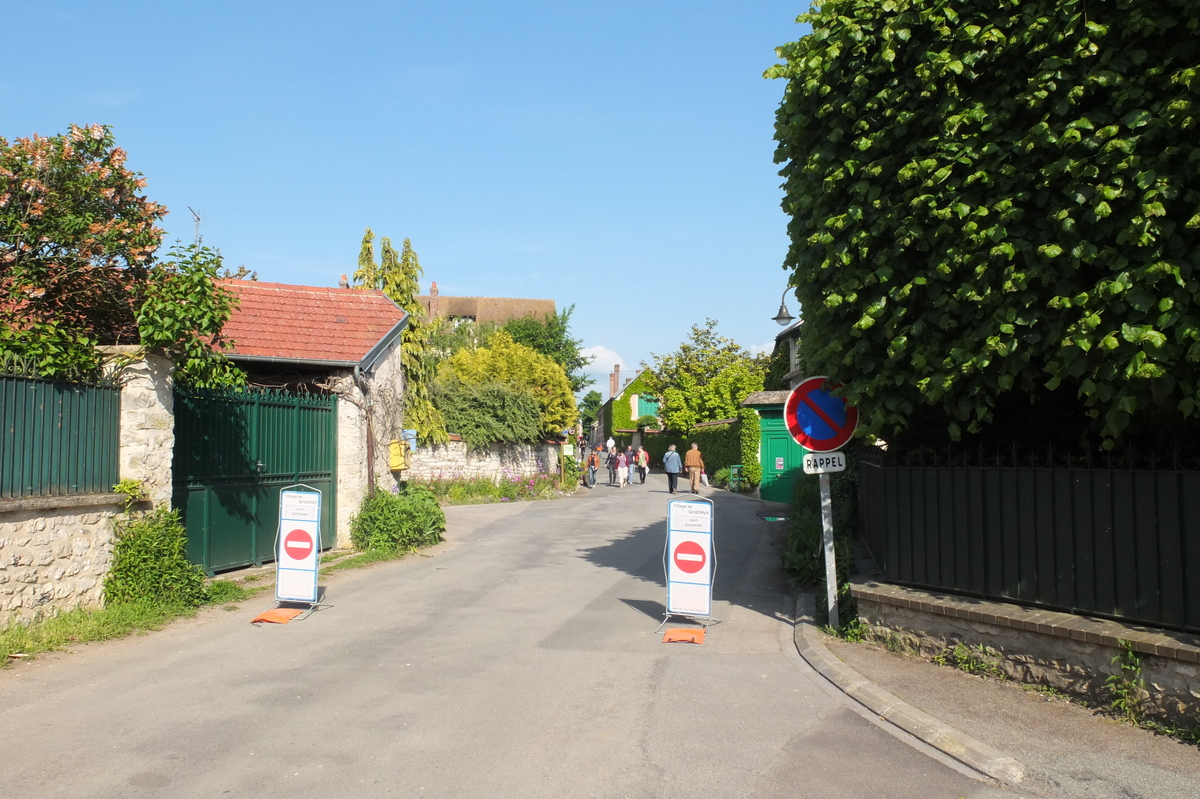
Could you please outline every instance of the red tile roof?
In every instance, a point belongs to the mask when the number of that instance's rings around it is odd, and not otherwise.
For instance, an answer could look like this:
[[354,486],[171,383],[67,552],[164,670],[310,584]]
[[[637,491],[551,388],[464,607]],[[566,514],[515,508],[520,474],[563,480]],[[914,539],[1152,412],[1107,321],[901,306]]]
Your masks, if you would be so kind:
[[225,353],[234,361],[268,359],[291,362],[313,362],[359,364],[390,334],[399,334],[398,326],[406,317],[406,313],[381,292],[373,290],[315,287],[241,280],[222,280],[222,284],[234,292],[240,304],[223,330],[223,337],[235,345]]

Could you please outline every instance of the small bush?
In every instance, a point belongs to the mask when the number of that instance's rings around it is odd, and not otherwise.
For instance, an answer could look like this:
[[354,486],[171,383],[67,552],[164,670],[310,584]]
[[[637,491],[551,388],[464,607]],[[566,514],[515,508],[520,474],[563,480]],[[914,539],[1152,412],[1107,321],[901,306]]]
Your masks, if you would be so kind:
[[358,549],[396,553],[434,544],[442,540],[440,535],[445,529],[445,517],[432,490],[417,486],[405,486],[394,493],[381,489],[365,499],[359,513],[352,517],[350,528],[352,544]]
[[157,508],[144,514],[123,517],[115,523],[115,540],[112,567],[104,582],[105,603],[109,606],[145,601],[182,607],[196,607],[206,601],[205,576],[199,567],[189,562],[186,556],[186,531],[177,512],[163,508]]

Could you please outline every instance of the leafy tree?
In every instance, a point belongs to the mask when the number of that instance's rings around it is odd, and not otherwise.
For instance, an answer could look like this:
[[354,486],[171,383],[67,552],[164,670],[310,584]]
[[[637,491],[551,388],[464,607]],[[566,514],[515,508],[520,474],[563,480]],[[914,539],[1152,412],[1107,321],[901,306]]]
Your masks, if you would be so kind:
[[1192,281],[1200,261],[1200,152],[1194,144],[1200,125],[1200,16],[1189,0],[997,0],[990,2],[930,0],[830,0],[799,20],[813,26],[813,34],[778,50],[784,61],[766,74],[788,80],[775,125],[791,242],[786,262],[806,319],[800,354],[812,371],[844,382],[844,395],[863,412],[864,428],[893,442],[966,436],[1078,439],[1090,430],[1112,447],[1120,439],[1151,442],[1183,431],[1200,441],[1196,400],[1200,387],[1200,302]]
[[586,432],[596,420],[598,416],[600,408],[603,403],[602,395],[597,390],[590,390],[583,398],[579,406],[580,419]]
[[505,331],[500,331],[491,338],[487,347],[480,347],[472,351],[461,350],[442,363],[438,372],[439,381],[454,381],[469,385],[483,385],[497,383],[527,392],[537,401],[540,416],[539,433],[556,436],[576,422],[578,415],[570,385],[562,367],[547,357],[526,346],[516,343]]
[[501,328],[500,323],[447,317],[440,317],[430,321],[430,354],[434,367],[435,374],[439,364],[461,349],[473,350],[486,345],[491,336]]
[[654,363],[646,377],[647,388],[660,400],[659,415],[669,430],[686,431],[699,422],[737,417],[742,401],[752,392],[762,390],[767,358],[752,355],[734,341],[716,334],[717,320],[707,319],[705,326],[693,325],[688,340],[682,343],[677,351],[666,355],[652,355]]
[[404,240],[402,251],[398,256],[387,236],[381,239],[381,260],[377,264],[374,259],[374,233],[367,227],[362,242],[354,282],[356,286],[380,290],[408,314],[408,323],[401,335],[401,362],[405,382],[404,413],[405,424],[416,430],[419,440],[424,443],[444,443],[448,439],[443,418],[431,398],[434,369],[429,340],[430,332],[424,309],[416,299],[420,291],[419,281],[423,271],[409,239]]
[[495,443],[526,443],[536,441],[541,430],[541,415],[537,402],[528,391],[498,383],[475,385],[451,379],[435,382],[433,398],[449,430],[460,435],[471,449],[483,449]]
[[518,343],[525,345],[546,356],[562,366],[568,377],[573,392],[577,393],[595,382],[582,371],[594,360],[580,353],[581,340],[572,338],[570,334],[569,321],[575,306],[574,305],[556,314],[549,314],[540,320],[532,315],[506,322],[502,328]]
[[124,167],[126,156],[107,126],[71,127],[67,134],[0,140],[0,354],[23,358],[45,377],[64,379],[95,378],[103,360],[100,345],[135,343],[164,351],[175,359],[178,379],[206,387],[244,382],[243,374],[209,346],[220,343],[220,332],[233,307],[232,297],[215,282],[220,256],[198,245],[174,249],[168,262],[155,262],[163,231],[155,226],[167,209],[139,194],[146,180]]

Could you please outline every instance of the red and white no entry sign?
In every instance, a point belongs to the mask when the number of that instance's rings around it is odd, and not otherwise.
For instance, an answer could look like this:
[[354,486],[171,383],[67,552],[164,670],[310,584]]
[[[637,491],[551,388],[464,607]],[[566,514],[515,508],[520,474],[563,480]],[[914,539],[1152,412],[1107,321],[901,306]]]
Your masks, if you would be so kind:
[[308,531],[301,529],[294,529],[285,536],[284,543],[285,552],[290,558],[300,561],[304,560],[312,554],[314,547],[313,538]]
[[689,574],[695,574],[705,567],[706,555],[704,548],[696,542],[691,540],[684,540],[677,545],[673,553],[674,562],[677,568]]

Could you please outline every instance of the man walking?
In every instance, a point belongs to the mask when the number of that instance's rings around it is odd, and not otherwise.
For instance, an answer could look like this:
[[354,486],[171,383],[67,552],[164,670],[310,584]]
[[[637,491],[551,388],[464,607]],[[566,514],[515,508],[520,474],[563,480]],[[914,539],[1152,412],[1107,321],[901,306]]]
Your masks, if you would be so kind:
[[679,475],[683,468],[679,454],[676,451],[676,445],[672,444],[664,455],[663,460],[664,470],[667,475],[669,492],[671,494],[675,494]]
[[691,492],[695,494],[699,493],[698,488],[700,483],[701,475],[704,470],[704,463],[697,443],[693,442],[690,449],[686,454],[684,464],[687,470],[690,482]]
[[600,458],[601,447],[597,446],[594,451],[589,453],[587,461],[588,476],[589,488],[595,489],[597,472],[601,464],[601,456]]

